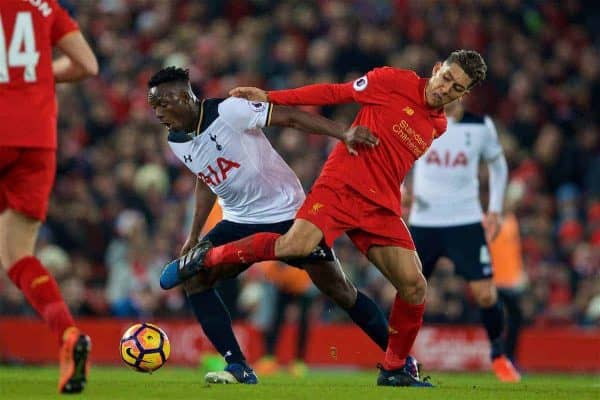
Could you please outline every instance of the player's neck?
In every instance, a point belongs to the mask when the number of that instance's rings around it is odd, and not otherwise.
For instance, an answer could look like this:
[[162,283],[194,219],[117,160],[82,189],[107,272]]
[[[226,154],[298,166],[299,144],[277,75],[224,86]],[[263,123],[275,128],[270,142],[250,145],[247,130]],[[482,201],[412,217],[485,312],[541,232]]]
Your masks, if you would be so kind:
[[459,122],[461,121],[464,115],[464,108],[460,107],[456,107],[450,112],[448,112],[446,113],[448,117],[451,117],[454,121]]
[[203,111],[202,108],[202,101],[198,100],[199,99],[194,99],[194,103],[190,106],[191,108],[192,116],[188,122],[185,127],[185,132],[192,136],[196,136],[200,134],[199,130],[201,123]]

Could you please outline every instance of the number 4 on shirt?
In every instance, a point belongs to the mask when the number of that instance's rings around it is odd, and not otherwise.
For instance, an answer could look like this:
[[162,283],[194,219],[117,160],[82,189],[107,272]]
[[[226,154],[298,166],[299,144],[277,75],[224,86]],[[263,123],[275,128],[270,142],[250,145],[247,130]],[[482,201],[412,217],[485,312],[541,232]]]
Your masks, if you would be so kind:
[[8,70],[9,67],[25,67],[23,79],[27,82],[35,82],[37,77],[36,74],[36,69],[39,59],[39,52],[36,51],[35,40],[32,17],[30,12],[19,12],[16,16],[12,37],[8,37],[2,22],[2,17],[0,14],[0,83],[6,83],[10,81]]

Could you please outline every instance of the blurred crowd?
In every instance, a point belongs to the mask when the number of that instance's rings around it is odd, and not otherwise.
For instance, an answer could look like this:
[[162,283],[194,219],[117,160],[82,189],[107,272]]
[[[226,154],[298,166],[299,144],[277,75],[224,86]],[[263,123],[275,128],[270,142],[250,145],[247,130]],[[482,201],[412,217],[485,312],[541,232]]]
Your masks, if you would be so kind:
[[[161,291],[157,284],[161,265],[177,256],[189,230],[195,178],[168,150],[165,130],[155,121],[146,99],[148,77],[163,66],[174,65],[189,68],[194,89],[199,97],[226,97],[228,90],[238,85],[253,85],[268,89],[287,88],[318,82],[340,82],[354,79],[373,67],[385,65],[412,69],[428,77],[434,64],[455,49],[468,48],[480,51],[489,64],[488,79],[465,100],[472,111],[490,114],[496,123],[510,168],[507,205],[520,222],[524,265],[528,278],[522,303],[525,320],[531,324],[600,325],[600,113],[600,14],[591,1],[449,0],[233,0],[211,1],[173,0],[61,0],[73,13],[100,59],[100,76],[79,85],[58,85],[59,125],[58,171],[48,218],[37,247],[40,259],[54,272],[75,315],[138,317],[191,316],[182,290]],[[266,134],[297,174],[306,189],[310,188],[334,142],[288,129],[268,129]],[[426,320],[437,322],[472,322],[478,318],[478,308],[469,306],[470,297],[463,282],[451,274],[452,266],[446,260],[433,278]],[[387,310],[395,293],[383,277],[343,238],[335,246],[338,255],[352,280]],[[260,269],[253,269],[236,282],[226,283],[233,316],[249,315],[258,301],[270,298]],[[3,275],[0,279],[0,315],[32,314],[18,291]],[[346,316],[321,296],[314,296],[311,317],[329,321],[341,321]],[[308,109],[350,124],[358,108],[354,105]],[[488,185],[483,173],[482,190]]]

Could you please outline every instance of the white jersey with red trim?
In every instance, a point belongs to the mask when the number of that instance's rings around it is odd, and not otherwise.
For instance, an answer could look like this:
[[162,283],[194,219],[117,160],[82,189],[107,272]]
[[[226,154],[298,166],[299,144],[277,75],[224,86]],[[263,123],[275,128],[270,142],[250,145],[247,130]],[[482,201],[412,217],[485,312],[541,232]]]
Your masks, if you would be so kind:
[[459,122],[449,117],[446,133],[434,141],[430,148],[415,164],[413,178],[413,190],[414,198],[410,213],[409,222],[411,226],[433,227],[455,226],[480,222],[483,216],[480,200],[478,174],[480,159],[490,161],[502,155],[503,151],[498,139],[494,124],[488,116],[483,117],[466,112]]
[[170,132],[168,142],[175,155],[216,194],[223,213],[223,219],[237,223],[256,224],[274,223],[292,219],[306,196],[296,175],[271,145],[261,129],[270,123],[271,103],[250,102],[244,99],[230,97],[226,99],[207,99],[202,102],[200,119],[197,131],[192,133]]

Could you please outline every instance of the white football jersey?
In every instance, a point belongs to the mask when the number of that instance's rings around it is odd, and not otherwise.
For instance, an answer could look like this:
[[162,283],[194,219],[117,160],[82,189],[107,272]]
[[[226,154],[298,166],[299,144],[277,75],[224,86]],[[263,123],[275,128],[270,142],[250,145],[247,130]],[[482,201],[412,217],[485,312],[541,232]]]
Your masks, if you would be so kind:
[[252,102],[243,99],[230,97],[226,99],[207,99],[202,102],[200,119],[197,131],[192,133],[173,132],[169,134],[168,143],[175,154],[191,171],[204,181],[217,196],[223,212],[223,219],[238,223],[273,223],[293,219],[297,210],[304,200],[305,195],[297,176],[273,148],[261,129],[269,124],[271,104]]
[[482,117],[466,112],[460,122],[449,118],[446,133],[434,141],[428,150],[415,164],[413,178],[413,191],[414,197],[409,219],[409,223],[414,226],[433,227],[455,226],[480,222],[483,216],[479,195],[478,171],[480,159],[491,160],[501,155],[503,151],[499,142],[494,124],[488,116]]

